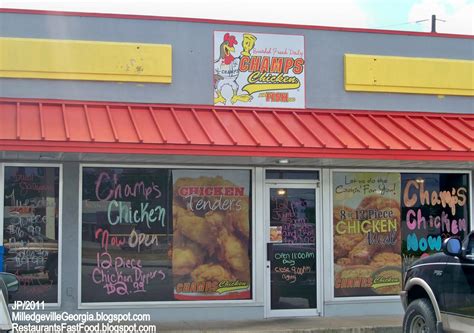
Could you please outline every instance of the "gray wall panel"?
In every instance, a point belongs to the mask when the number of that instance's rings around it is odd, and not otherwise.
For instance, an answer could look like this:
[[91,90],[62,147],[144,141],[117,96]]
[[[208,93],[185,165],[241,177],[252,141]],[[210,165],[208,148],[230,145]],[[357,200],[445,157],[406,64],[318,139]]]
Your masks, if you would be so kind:
[[62,211],[62,236],[61,249],[62,253],[61,260],[61,308],[69,311],[77,309],[78,303],[78,280],[79,258],[78,249],[79,239],[78,225],[79,221],[79,167],[78,163],[70,162],[65,162],[63,165],[63,188]]

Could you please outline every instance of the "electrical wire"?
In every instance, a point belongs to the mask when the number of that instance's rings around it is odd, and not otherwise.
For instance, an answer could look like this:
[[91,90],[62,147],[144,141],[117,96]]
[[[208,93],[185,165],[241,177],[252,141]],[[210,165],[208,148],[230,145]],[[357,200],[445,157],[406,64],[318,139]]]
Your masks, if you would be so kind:
[[427,20],[421,20],[409,22],[395,24],[382,26],[376,27],[373,29],[378,29],[390,27],[401,26],[405,25],[421,23],[422,22],[429,21],[429,19],[425,19]]

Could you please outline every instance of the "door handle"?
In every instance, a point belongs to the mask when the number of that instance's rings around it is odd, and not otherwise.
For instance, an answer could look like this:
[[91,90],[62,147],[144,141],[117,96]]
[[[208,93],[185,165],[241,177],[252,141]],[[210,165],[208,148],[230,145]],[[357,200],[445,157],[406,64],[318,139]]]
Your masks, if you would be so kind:
[[268,243],[266,244],[267,248],[267,252],[266,257],[267,255],[267,261],[270,261],[271,259],[271,253],[273,244],[272,243]]

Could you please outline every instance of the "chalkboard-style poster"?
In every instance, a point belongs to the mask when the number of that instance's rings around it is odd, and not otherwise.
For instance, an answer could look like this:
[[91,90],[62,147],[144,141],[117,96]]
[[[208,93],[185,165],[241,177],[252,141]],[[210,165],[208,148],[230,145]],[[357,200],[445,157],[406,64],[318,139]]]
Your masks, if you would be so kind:
[[316,254],[314,245],[296,245],[280,243],[281,244],[272,244],[271,249],[271,301],[272,309],[312,308],[316,308]]
[[315,244],[316,235],[315,230],[315,198],[313,189],[307,189],[297,188],[299,189],[284,188],[278,189],[272,188],[270,194],[270,241],[275,242],[302,244]]
[[59,179],[60,170],[56,167],[39,167],[5,166],[4,193],[4,215],[3,228],[5,253],[4,258],[4,271],[16,274],[20,282],[20,287],[18,292],[12,294],[13,301],[19,300],[42,301],[49,303],[58,303],[58,250],[59,228]]
[[471,199],[469,191],[469,175],[463,174],[412,173],[414,174],[402,174],[402,239],[402,252],[404,269],[406,270],[411,263],[420,257],[424,257],[442,250],[442,243],[445,238],[452,236],[463,237],[469,230],[469,203]]
[[161,301],[173,300],[173,293],[169,252],[172,241],[170,186],[170,169],[84,167],[82,173],[82,259],[81,302],[90,302]]
[[251,249],[252,240],[251,235],[251,175],[250,170],[173,170],[173,221],[174,231],[173,236],[172,267],[174,283],[174,295],[177,300],[212,300],[251,299],[251,264],[252,260]]

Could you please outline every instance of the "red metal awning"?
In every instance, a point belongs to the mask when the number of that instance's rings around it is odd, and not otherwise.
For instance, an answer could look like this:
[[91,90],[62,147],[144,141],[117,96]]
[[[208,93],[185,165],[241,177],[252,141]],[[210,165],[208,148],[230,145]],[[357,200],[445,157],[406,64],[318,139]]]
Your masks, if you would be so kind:
[[303,110],[291,110],[251,109],[204,106],[57,101],[27,100],[17,100],[2,98],[0,102],[0,149],[14,151],[36,151],[100,153],[207,155],[238,156],[280,156],[296,158],[335,158],[474,161],[474,115],[403,112],[307,109]]

